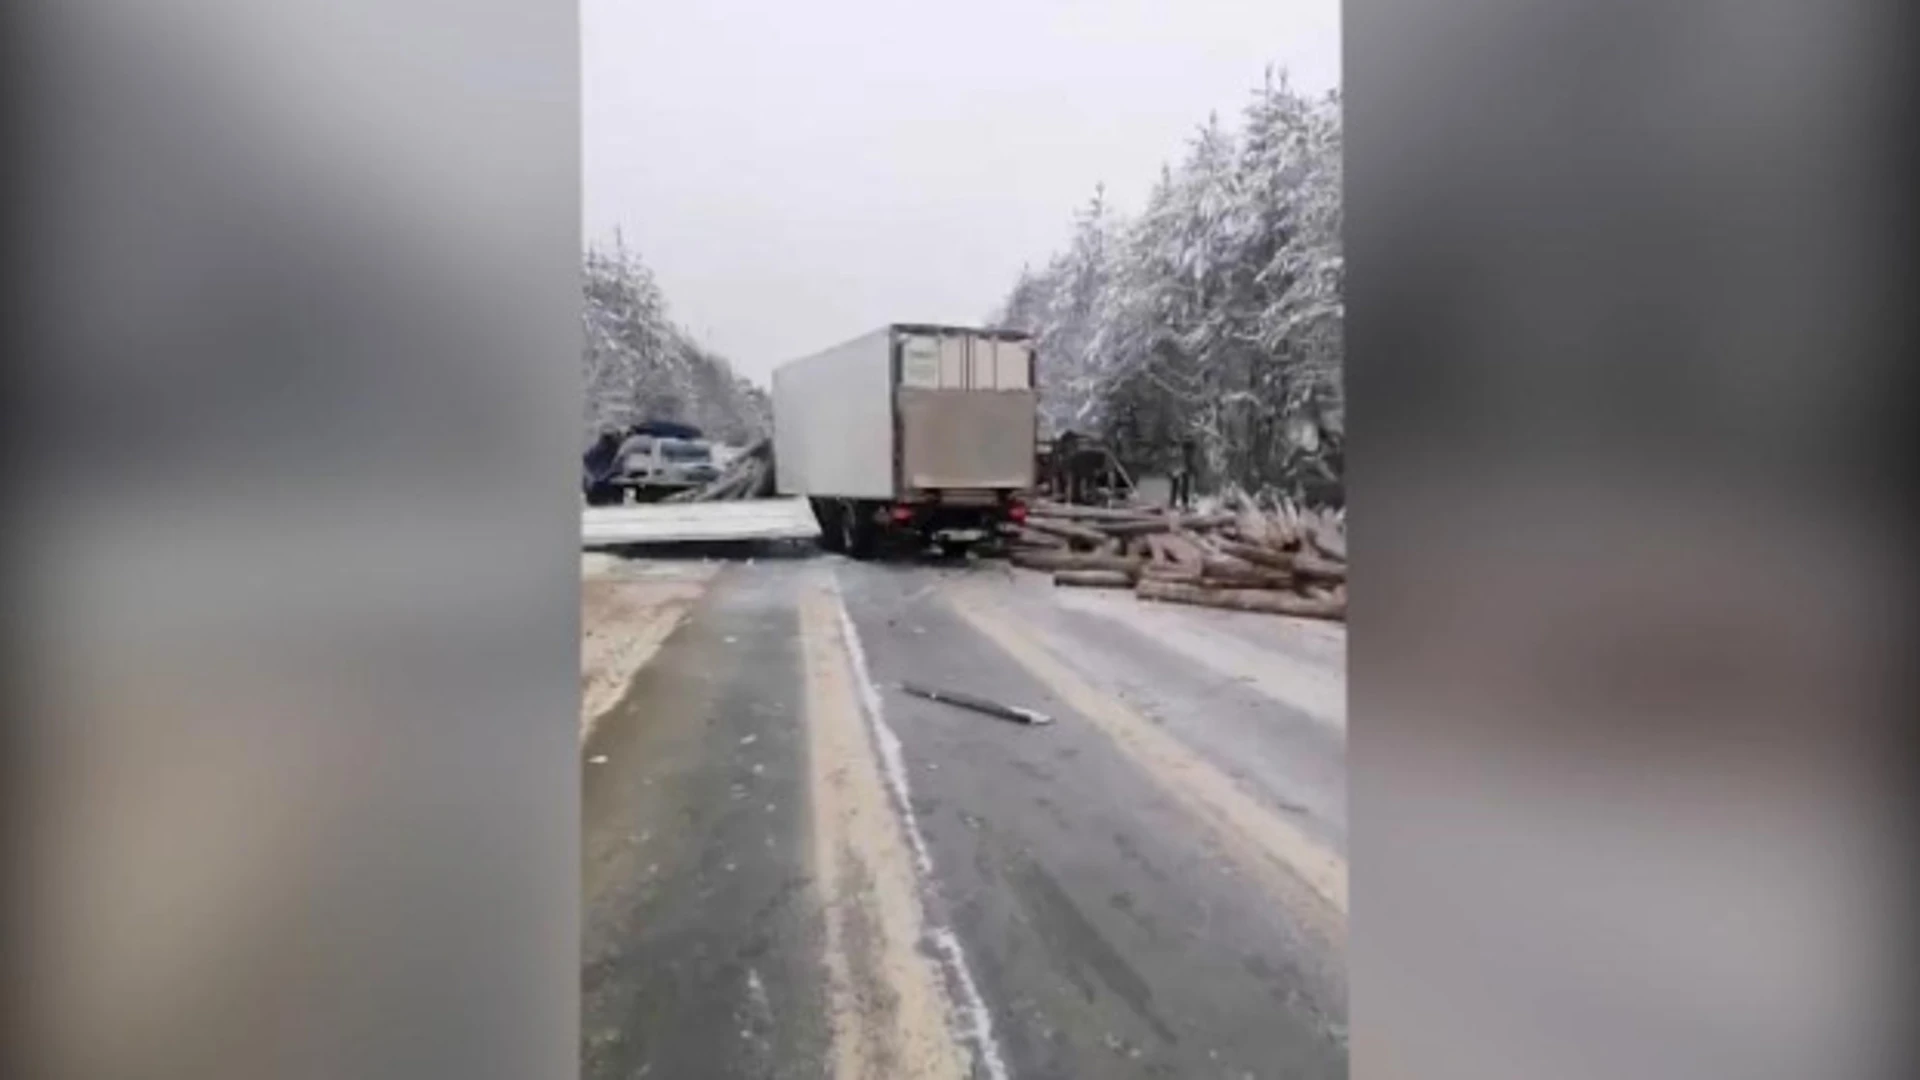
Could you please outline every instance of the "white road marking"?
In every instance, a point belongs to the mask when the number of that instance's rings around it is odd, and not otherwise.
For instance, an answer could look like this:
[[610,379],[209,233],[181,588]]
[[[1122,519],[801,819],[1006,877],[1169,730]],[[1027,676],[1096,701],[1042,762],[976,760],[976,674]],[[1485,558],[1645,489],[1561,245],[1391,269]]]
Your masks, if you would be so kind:
[[[883,772],[895,798],[897,813],[923,879],[922,888],[931,888],[933,866],[929,851],[912,812],[909,783],[901,741],[886,720],[880,694],[872,678],[859,634],[848,612],[836,576],[830,578],[832,595],[837,609],[843,641],[852,666],[859,697],[881,755]],[[962,1000],[952,1003],[964,1022],[964,1036],[980,1069],[989,1080],[1008,1080],[1009,1074],[997,1044],[990,1012],[968,965],[960,941],[950,927],[933,923],[923,907],[923,924]]]
[[826,968],[835,1080],[963,1080],[972,1072],[947,976],[935,951],[927,946],[925,884],[896,807],[860,696],[829,581],[824,578],[801,597],[800,620],[806,679],[809,791],[813,837],[812,881],[824,918]]

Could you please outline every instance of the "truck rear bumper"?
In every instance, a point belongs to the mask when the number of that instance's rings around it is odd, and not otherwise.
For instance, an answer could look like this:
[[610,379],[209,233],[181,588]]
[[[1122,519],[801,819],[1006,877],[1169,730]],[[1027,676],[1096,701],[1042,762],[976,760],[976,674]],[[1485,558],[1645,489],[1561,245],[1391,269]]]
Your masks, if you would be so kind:
[[966,533],[972,539],[980,539],[992,533],[1003,523],[1019,520],[1025,508],[1012,493],[988,492],[981,498],[971,491],[954,498],[943,497],[946,492],[924,501],[907,501],[898,503],[884,511],[889,526],[898,529],[918,532],[931,537],[961,538]]

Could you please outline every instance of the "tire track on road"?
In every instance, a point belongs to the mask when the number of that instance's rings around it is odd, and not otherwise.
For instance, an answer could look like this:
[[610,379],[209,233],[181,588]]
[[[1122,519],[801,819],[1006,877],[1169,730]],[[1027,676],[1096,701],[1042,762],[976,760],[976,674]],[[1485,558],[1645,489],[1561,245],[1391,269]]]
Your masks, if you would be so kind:
[[[877,696],[866,676],[857,637],[830,576],[802,591],[800,617],[806,687],[815,883],[825,924],[834,1071],[839,1080],[1006,1078],[952,932],[930,923],[920,897],[930,865],[924,845],[896,802],[903,777],[882,765],[899,754],[875,708]],[[960,983],[961,1008],[949,998],[948,981]]]
[[1115,696],[1098,689],[1057,658],[1041,638],[977,589],[954,587],[943,598],[962,620],[998,647],[1079,714],[1098,727],[1162,789],[1220,838],[1224,847],[1293,910],[1334,944],[1344,944],[1348,904],[1348,873],[1345,859],[1240,789],[1231,777]]

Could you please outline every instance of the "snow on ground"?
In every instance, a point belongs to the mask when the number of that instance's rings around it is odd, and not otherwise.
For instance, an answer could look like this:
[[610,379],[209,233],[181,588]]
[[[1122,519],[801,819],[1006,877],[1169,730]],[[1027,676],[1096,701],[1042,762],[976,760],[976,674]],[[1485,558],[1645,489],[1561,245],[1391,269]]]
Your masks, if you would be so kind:
[[1346,627],[1343,623],[1146,601],[1125,590],[1052,588],[1053,599],[1059,606],[1111,619],[1226,678],[1247,682],[1272,698],[1292,704],[1321,721],[1344,730],[1346,723]]
[[702,594],[721,564],[689,561],[630,560],[590,551],[582,556],[581,710],[579,736],[583,743],[598,718],[619,702],[634,674],[648,661]]

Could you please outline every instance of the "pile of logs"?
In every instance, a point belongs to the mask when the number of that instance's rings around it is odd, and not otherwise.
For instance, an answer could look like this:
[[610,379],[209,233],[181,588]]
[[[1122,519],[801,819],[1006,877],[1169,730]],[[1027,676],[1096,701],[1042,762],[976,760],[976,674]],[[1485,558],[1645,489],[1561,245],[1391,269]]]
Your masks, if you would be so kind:
[[774,465],[771,439],[761,439],[746,448],[713,480],[702,486],[677,492],[661,501],[668,502],[701,502],[750,499],[771,496],[774,491]]
[[1009,536],[1009,558],[1015,565],[1050,573],[1056,585],[1131,589],[1144,599],[1241,610],[1340,620],[1345,619],[1347,566],[1343,517],[1283,504],[1265,510],[1247,503],[1216,512],[1180,513],[1157,509],[1088,507],[1042,502],[1030,507],[1028,519]]

